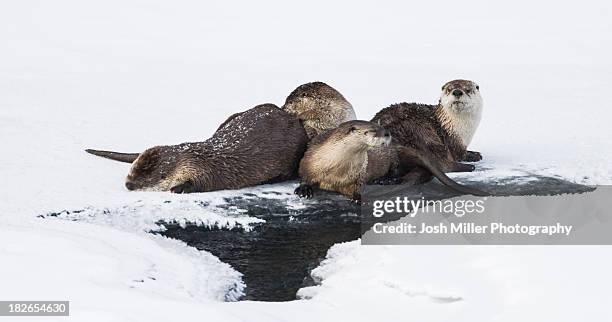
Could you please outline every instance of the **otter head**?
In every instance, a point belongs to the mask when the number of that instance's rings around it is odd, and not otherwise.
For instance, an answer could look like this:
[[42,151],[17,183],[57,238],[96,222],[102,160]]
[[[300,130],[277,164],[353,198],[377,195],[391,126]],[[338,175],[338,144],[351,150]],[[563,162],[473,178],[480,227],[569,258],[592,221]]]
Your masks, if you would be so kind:
[[389,145],[391,141],[391,136],[389,131],[374,123],[356,120],[343,123],[335,130],[332,136],[344,147],[355,150],[365,151],[372,148]]
[[314,144],[308,149],[300,165],[300,177],[317,181],[325,189],[335,190],[340,186],[350,186],[366,174],[368,161],[368,151],[372,149],[390,144],[391,140],[390,132],[378,125],[370,122],[356,120],[343,123],[336,128],[313,139]]
[[468,146],[480,121],[483,104],[479,86],[475,82],[467,80],[454,80],[448,82],[443,86],[439,104],[442,122],[447,129],[455,134],[462,140],[464,145]]
[[176,153],[168,153],[166,147],[158,146],[146,150],[140,154],[134,162],[126,179],[125,187],[129,190],[140,190],[163,191],[171,189],[174,185],[178,184],[176,178],[175,172],[177,160],[176,159]]
[[442,91],[439,104],[458,113],[470,113],[480,109],[482,106],[482,99],[480,94],[479,87],[476,83],[468,80],[455,80],[447,82],[442,88]]
[[314,82],[301,85],[294,90],[287,98],[282,108],[289,113],[294,115],[301,120],[309,139],[326,131],[335,128],[344,122],[356,119],[356,117],[353,107],[344,97],[340,92],[328,85],[322,82]]

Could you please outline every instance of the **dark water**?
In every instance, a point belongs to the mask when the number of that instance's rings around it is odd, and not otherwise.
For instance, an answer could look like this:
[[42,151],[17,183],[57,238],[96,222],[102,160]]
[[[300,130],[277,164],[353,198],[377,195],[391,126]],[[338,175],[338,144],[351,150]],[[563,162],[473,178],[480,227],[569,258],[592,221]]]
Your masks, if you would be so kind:
[[[257,225],[252,231],[247,232],[241,229],[227,230],[190,226],[183,228],[177,225],[165,224],[168,229],[160,234],[181,240],[198,249],[208,251],[244,274],[243,279],[247,286],[244,300],[283,301],[295,300],[297,289],[315,284],[310,278],[310,271],[317,266],[325,256],[329,247],[336,243],[354,240],[361,236],[360,207],[335,194],[319,192],[312,201],[308,201],[303,209],[293,210],[288,208],[283,198],[268,198],[261,196],[254,198],[227,198],[228,205],[236,206],[246,210],[247,215],[266,220],[266,223]],[[497,195],[547,195],[590,191],[592,188],[571,183],[558,178],[544,177],[532,177],[528,180],[508,178],[492,182],[460,181]],[[453,192],[435,181],[418,187],[396,186],[387,188],[407,196],[425,196],[429,199],[440,199],[458,196]],[[369,186],[365,190],[371,194],[376,194],[379,189],[375,186]],[[382,193],[375,198],[385,198]]]
[[336,243],[358,239],[360,234],[359,206],[332,194],[324,194],[312,205],[300,210],[288,210],[286,204],[281,200],[262,197],[256,199],[228,198],[227,203],[246,210],[249,216],[265,219],[267,223],[258,225],[251,231],[247,232],[241,229],[224,230],[190,226],[183,228],[177,225],[166,225],[167,230],[161,233],[168,237],[179,239],[196,248],[210,252],[243,274],[243,280],[247,286],[244,300],[276,301],[294,300],[298,288],[315,284],[309,278],[309,272],[320,264],[330,246]]

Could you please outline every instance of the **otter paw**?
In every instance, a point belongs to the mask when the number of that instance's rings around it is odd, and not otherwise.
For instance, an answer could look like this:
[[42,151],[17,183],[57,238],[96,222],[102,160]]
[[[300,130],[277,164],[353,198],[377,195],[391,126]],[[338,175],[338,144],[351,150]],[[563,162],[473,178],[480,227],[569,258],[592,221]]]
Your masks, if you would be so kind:
[[172,193],[182,194],[185,193],[190,193],[195,192],[195,188],[192,182],[191,181],[187,181],[187,182],[180,184],[171,188],[170,191]]
[[474,151],[467,151],[463,161],[470,162],[477,162],[482,160],[483,158],[481,153]]
[[301,185],[297,187],[294,191],[294,194],[298,195],[301,198],[312,198],[314,194],[313,188],[310,185],[302,184]]

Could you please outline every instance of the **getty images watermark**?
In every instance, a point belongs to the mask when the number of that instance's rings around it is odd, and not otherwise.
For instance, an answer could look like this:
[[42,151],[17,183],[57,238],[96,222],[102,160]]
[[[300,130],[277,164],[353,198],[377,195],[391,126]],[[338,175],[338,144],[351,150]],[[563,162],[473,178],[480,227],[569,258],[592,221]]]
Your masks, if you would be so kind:
[[550,244],[612,244],[612,186],[592,187],[576,193],[547,196],[500,196],[486,197],[464,196],[443,199],[446,195],[438,193],[438,198],[426,199],[409,187],[401,189],[395,188],[378,187],[364,192],[362,208],[362,244],[488,244],[510,245],[525,244],[541,245]]

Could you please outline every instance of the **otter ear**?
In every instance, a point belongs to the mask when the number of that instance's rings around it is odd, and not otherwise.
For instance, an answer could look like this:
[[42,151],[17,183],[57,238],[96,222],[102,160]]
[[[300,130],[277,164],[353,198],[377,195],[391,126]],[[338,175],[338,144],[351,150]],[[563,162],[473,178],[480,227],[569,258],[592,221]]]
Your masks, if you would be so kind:
[[357,128],[353,126],[351,126],[347,131],[346,133],[348,134],[353,132],[357,130]]

